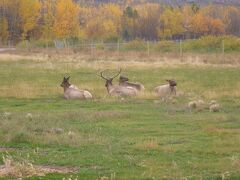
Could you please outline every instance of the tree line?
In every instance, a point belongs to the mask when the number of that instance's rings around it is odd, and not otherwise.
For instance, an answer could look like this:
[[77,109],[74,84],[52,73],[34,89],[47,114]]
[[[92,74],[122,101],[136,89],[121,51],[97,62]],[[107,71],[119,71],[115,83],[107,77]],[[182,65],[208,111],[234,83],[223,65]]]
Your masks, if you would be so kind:
[[94,4],[86,4],[71,0],[0,0],[0,42],[5,43],[10,40],[16,43],[23,40],[39,40],[68,39],[72,38],[79,39],[85,39],[109,41],[141,39],[148,40],[160,40],[185,39],[198,38],[202,36],[209,35],[219,36],[220,35],[240,35],[240,8],[232,6],[212,5],[201,7],[196,4],[186,4],[180,7],[174,7],[158,4],[160,3],[147,3],[131,4],[126,2],[125,4],[110,3],[93,5]]

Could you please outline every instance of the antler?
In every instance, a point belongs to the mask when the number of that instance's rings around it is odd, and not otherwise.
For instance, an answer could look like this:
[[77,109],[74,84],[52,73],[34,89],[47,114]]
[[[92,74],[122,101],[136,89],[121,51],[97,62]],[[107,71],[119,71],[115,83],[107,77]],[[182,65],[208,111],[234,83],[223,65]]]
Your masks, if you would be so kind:
[[106,80],[107,80],[109,79],[103,76],[103,72],[107,70],[104,70],[100,72],[100,77]]
[[108,78],[104,77],[103,72],[104,72],[108,69],[106,69],[102,71],[101,71],[99,76],[104,79],[107,80],[116,78],[121,72],[122,71],[121,68],[120,68],[118,73],[112,77],[110,78]]
[[120,68],[118,73],[114,76],[113,75],[112,79],[116,78],[121,72],[123,70]]
[[64,75],[64,80],[69,80],[70,76],[66,77]]

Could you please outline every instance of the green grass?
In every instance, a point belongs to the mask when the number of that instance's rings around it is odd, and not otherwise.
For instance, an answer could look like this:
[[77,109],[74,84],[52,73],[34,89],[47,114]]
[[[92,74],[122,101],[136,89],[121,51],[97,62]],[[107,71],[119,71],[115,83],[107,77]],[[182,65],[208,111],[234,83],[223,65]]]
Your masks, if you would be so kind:
[[[240,95],[239,91],[240,85],[240,73],[239,68],[227,67],[203,67],[190,66],[169,67],[140,66],[136,68],[125,66],[124,73],[135,81],[142,82],[146,88],[146,92],[139,97],[127,99],[113,98],[107,96],[103,81],[96,75],[98,67],[94,65],[86,68],[83,64],[78,67],[57,62],[53,62],[53,67],[48,67],[45,62],[22,61],[14,62],[2,61],[0,67],[0,147],[9,148],[8,153],[16,160],[26,159],[31,163],[41,165],[75,166],[80,168],[78,173],[72,174],[72,178],[87,179],[100,179],[104,177],[119,179],[179,179],[183,178],[194,179],[221,179],[225,172],[225,179],[240,179]],[[62,98],[62,90],[60,86],[62,77],[67,74],[71,75],[71,82],[82,88],[89,89],[94,95],[94,100],[88,101],[67,101]],[[175,78],[178,82],[178,91],[184,92],[182,96],[177,97],[167,102],[162,102],[151,92],[155,86],[163,83],[168,78]],[[202,99],[208,102],[214,98],[220,103],[222,108],[220,112],[212,113],[207,109],[191,112],[186,108],[188,102],[193,99]],[[47,175],[40,179],[58,179],[70,177],[71,174],[54,174]],[[65,131],[61,134],[48,132],[53,128],[61,128]],[[26,113],[31,113],[33,118],[27,118]],[[4,116],[4,112],[10,112],[10,116]],[[75,132],[73,136],[68,135],[69,131]],[[2,156],[7,152],[0,150]],[[113,72],[113,66],[109,66]],[[0,164],[4,163],[0,159]]]

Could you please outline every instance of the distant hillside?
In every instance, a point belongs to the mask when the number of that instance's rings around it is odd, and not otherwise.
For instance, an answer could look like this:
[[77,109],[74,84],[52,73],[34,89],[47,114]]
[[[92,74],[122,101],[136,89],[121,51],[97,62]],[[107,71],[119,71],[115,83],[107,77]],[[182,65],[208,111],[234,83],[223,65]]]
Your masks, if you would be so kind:
[[[200,5],[217,4],[227,5],[240,6],[240,0],[146,0],[146,2],[154,2],[158,3],[171,5],[174,6],[183,5],[189,3],[195,3]],[[120,1],[116,0],[94,0],[96,1],[94,2],[101,3],[118,2]],[[139,2],[139,0],[135,0],[135,3]]]

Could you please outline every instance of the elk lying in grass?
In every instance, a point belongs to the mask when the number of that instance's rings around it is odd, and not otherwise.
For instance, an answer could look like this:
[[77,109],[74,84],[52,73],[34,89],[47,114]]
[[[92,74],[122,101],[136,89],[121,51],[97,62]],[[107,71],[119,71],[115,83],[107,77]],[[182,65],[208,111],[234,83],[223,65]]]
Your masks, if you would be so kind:
[[90,99],[92,98],[92,94],[89,91],[76,89],[74,86],[73,88],[69,82],[69,78],[71,77],[64,77],[63,80],[62,84],[61,82],[61,87],[63,87],[64,91],[64,98],[67,99]]
[[106,80],[105,86],[107,89],[109,95],[116,96],[136,96],[137,94],[137,90],[135,88],[127,86],[113,85],[112,83],[113,79],[117,77],[121,72],[121,68],[118,73],[114,76],[110,78],[106,78],[103,74],[104,71],[103,70],[100,74],[100,77],[104,79],[105,80]]
[[175,80],[165,80],[169,83],[168,84],[157,86],[155,89],[156,94],[160,97],[166,97],[173,94],[176,95],[176,88],[177,84]]
[[137,83],[129,82],[129,79],[127,77],[120,75],[119,80],[119,85],[121,86],[125,86],[134,88],[139,91],[141,91],[145,89],[143,85],[141,83]]

